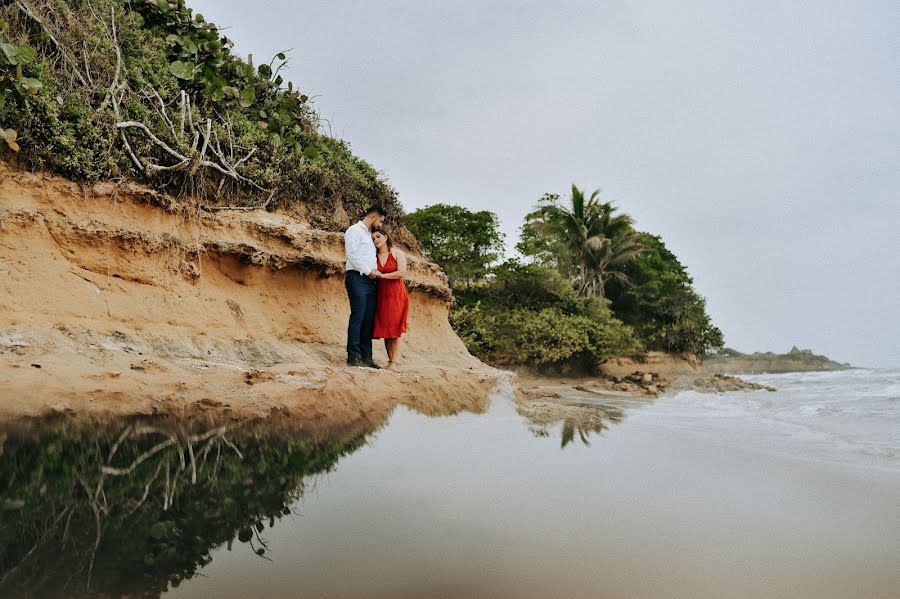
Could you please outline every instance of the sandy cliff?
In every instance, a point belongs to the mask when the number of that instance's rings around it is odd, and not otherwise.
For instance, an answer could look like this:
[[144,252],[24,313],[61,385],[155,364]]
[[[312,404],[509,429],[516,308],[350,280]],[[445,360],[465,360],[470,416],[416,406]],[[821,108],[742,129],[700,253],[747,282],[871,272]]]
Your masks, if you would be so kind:
[[[419,257],[411,258],[409,281],[411,293],[410,332],[405,338],[406,369],[398,374],[344,367],[344,341],[348,308],[342,279],[343,251],[341,234],[317,230],[288,214],[261,211],[201,213],[139,186],[106,184],[84,187],[55,176],[13,171],[0,161],[0,415],[26,415],[69,411],[122,414],[204,409],[260,415],[274,410],[317,418],[344,417],[398,402],[440,413],[461,409],[479,409],[497,375],[470,355],[447,323],[449,289],[439,268]],[[386,360],[379,347],[375,360]]]

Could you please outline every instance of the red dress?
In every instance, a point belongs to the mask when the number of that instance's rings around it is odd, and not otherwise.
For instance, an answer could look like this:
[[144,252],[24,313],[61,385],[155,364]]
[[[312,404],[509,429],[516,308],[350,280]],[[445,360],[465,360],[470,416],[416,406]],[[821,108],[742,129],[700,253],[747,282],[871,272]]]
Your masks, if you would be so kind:
[[[407,320],[409,308],[409,299],[406,287],[402,279],[377,279],[377,302],[373,338],[379,339],[384,338],[388,339],[399,338],[401,334],[407,331]],[[390,252],[384,266],[378,260],[378,270],[382,273],[391,273],[398,270],[397,260]]]

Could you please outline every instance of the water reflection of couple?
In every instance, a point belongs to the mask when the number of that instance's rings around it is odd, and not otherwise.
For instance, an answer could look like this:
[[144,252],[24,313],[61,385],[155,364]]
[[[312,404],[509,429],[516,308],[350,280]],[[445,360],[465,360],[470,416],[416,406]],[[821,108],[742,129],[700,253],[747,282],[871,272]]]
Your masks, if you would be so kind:
[[347,338],[347,365],[359,367],[380,368],[374,361],[372,355],[372,339],[384,339],[389,361],[385,368],[393,370],[398,366],[400,355],[400,337],[407,329],[407,318],[409,307],[408,295],[403,280],[407,266],[405,252],[393,247],[389,234],[382,228],[385,214],[383,209],[377,206],[368,209],[363,219],[352,226],[345,233],[346,269],[345,283],[351,308]]

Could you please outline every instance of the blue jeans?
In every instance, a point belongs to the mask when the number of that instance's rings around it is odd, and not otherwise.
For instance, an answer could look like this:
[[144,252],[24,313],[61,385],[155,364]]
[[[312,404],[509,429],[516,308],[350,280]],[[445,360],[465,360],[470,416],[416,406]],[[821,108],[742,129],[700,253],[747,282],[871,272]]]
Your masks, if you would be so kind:
[[345,276],[345,286],[347,291],[351,309],[347,337],[347,350],[348,360],[357,359],[372,360],[372,338],[377,300],[376,289],[376,281],[356,271],[348,271]]

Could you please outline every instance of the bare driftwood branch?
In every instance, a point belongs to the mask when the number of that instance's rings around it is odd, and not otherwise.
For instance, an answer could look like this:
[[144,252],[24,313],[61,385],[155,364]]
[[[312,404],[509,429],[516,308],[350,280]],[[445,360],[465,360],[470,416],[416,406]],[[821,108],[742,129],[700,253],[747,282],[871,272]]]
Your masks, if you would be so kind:
[[122,61],[122,54],[118,43],[117,36],[115,14],[115,6],[111,6],[111,26],[113,46],[116,54],[116,65],[112,82],[97,112],[104,110],[107,105],[112,99],[119,84],[119,79],[121,71]]
[[197,466],[195,456],[193,449],[193,444],[188,440],[187,446],[190,459],[191,471],[191,483],[196,485],[197,479]]
[[203,140],[203,144],[200,153],[199,158],[199,162],[202,162],[205,158],[206,152],[209,145],[210,138],[211,134],[211,128],[212,124],[211,119],[207,118],[207,122],[206,131]]
[[[119,133],[128,154],[139,170],[144,170],[144,165],[138,158],[132,148],[123,129],[119,128]],[[120,117],[120,112],[119,107],[120,101],[116,99],[114,94],[112,98],[112,104],[117,121]]]
[[183,89],[180,92],[180,108],[181,112],[180,125],[180,137],[184,138],[185,126],[186,112],[189,108],[186,93]]
[[96,492],[92,498],[91,492],[86,481],[79,475],[78,479],[90,499],[90,504],[94,514],[96,529],[96,535],[91,554],[87,575],[87,588],[90,588],[90,584],[95,556],[101,540],[102,530],[100,511],[96,501]]
[[169,117],[165,102],[154,87],[148,83],[147,86],[151,91],[153,96],[158,102],[160,107],[158,111],[168,126],[173,138],[179,137],[176,133],[174,125]]
[[101,472],[108,475],[119,476],[130,474],[143,462],[157,453],[170,446],[177,443],[177,439],[173,436],[164,441],[159,443],[149,450],[140,455],[131,465],[125,468],[117,468],[110,466],[102,466]]
[[[154,134],[145,124],[137,121],[124,121],[116,124],[119,129],[132,128],[137,128],[141,130],[157,145],[169,154],[179,160],[178,164],[167,166],[155,165],[151,163],[142,163],[141,169],[150,174],[157,172],[186,170],[191,172],[200,166],[213,169],[226,176],[252,184],[262,190],[267,191],[260,187],[250,180],[243,177],[232,170],[216,163],[199,157],[193,160],[179,153]],[[204,141],[204,154],[208,145]],[[195,133],[195,140],[199,139],[199,135]],[[207,125],[211,127],[209,120]]]
[[170,478],[170,474],[169,467],[170,463],[167,459],[165,469],[165,483],[163,500],[163,510],[167,512],[169,505],[169,498]]
[[243,456],[239,449],[226,437],[223,434],[222,439],[222,441],[232,449],[233,449],[240,459],[243,459]]
[[129,516],[135,512],[143,504],[147,497],[149,493],[150,488],[152,484],[158,477],[162,467],[162,462],[159,462],[154,473],[148,480],[145,486],[143,493],[141,497],[136,503],[129,511],[128,514]]
[[107,459],[107,463],[111,463],[112,459],[115,455],[122,442],[130,436],[133,427],[130,425],[125,428],[125,429],[113,445],[110,450],[109,455]]
[[141,130],[156,144],[172,156],[181,161],[189,161],[189,159],[173,149],[155,135],[145,124],[135,121],[126,121],[115,124],[119,129],[130,128],[137,128]]

